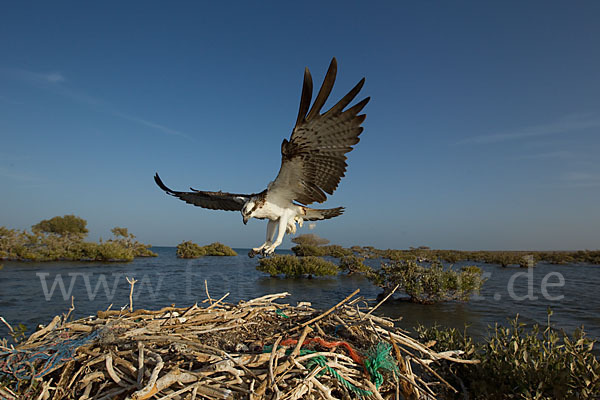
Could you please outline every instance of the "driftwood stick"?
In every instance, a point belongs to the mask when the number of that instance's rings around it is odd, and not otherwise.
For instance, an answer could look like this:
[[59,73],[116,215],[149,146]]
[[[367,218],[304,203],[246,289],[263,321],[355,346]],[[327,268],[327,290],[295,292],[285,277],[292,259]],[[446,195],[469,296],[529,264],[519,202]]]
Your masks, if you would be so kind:
[[67,314],[64,316],[63,323],[64,324],[67,322],[69,317],[74,310],[75,309],[74,302],[74,296],[71,296],[71,304],[70,309],[69,309]]
[[142,389],[142,383],[144,375],[144,344],[141,340],[137,342],[138,350],[138,366],[137,385],[138,389]]
[[265,302],[272,302],[273,300],[290,296],[290,293],[286,292],[281,292],[283,293],[271,294],[270,294],[250,300],[241,304],[241,307],[245,307],[251,305],[253,305]]
[[[398,367],[401,375],[405,378],[400,381],[399,385],[402,391],[403,396],[408,400],[419,400],[420,398],[418,391],[415,388],[414,378],[412,375],[412,371],[409,372],[407,365],[407,361],[403,358],[399,348],[394,339],[390,334],[389,340],[393,347],[395,356],[398,363]],[[405,379],[406,379],[410,382],[406,382]]]
[[133,278],[126,277],[127,282],[130,284],[129,304],[129,309],[130,313],[133,312],[133,296],[134,286],[138,281]]
[[193,388],[191,400],[196,400],[197,393],[198,391],[199,384],[198,382],[195,386],[194,384],[194,388]]
[[109,352],[106,356],[105,361],[106,369],[109,375],[115,383],[116,383],[120,386],[122,386],[126,387],[129,385],[124,384],[122,380],[116,373],[113,367],[113,360],[111,352]]
[[301,334],[297,344],[291,354],[291,357],[294,358],[299,355],[302,345],[308,334],[309,334],[314,330],[308,326],[306,326]]
[[51,322],[45,327],[35,332],[29,337],[28,342],[30,342],[36,339],[40,338],[44,336],[48,333],[56,328],[60,322],[61,318],[59,316],[55,316]]
[[207,299],[211,305],[213,301],[209,293],[208,288],[207,281],[205,278],[204,282]]
[[11,333],[14,333],[14,329],[12,327],[4,318],[0,316],[0,322],[1,322],[7,326]]
[[301,325],[294,328],[290,331],[294,331],[304,327],[305,326],[309,325],[323,318],[335,310],[346,302],[354,296],[360,292],[360,289],[356,289],[353,293],[325,312],[314,318],[308,321],[301,324]]
[[274,344],[270,355],[269,362],[269,380],[271,385],[275,385],[275,377],[273,369],[274,367],[274,362],[276,357],[277,351],[278,346],[282,339],[282,338],[283,337],[279,336]]
[[392,291],[375,306],[368,311],[364,316],[365,317],[367,317],[381,305],[391,297],[399,287],[399,284],[397,284]]
[[131,399],[136,400],[145,400],[150,398],[155,394],[159,392],[156,384],[158,376],[164,365],[162,358],[160,355],[150,351],[148,351],[149,356],[155,360],[156,364],[151,374],[150,380],[145,387],[135,392],[131,397]]
[[211,309],[217,305],[223,300],[227,297],[228,297],[230,293],[228,292],[218,300],[212,304],[208,307],[205,309],[207,310]]

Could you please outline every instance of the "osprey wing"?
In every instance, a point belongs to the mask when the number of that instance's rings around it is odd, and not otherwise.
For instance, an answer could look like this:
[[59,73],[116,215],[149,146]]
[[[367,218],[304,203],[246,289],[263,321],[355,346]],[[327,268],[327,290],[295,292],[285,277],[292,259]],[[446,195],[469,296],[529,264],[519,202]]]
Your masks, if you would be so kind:
[[219,191],[219,192],[200,191],[190,188],[192,192],[184,192],[174,191],[169,188],[163,183],[158,174],[153,177],[157,185],[168,194],[178,198],[188,203],[205,208],[215,210],[240,211],[245,203],[254,194],[233,194]]
[[363,129],[360,125],[365,120],[366,114],[358,115],[371,98],[367,97],[348,109],[344,110],[355,98],[364,84],[364,78],[336,104],[329,110],[321,115],[321,109],[329,96],[334,85],[337,69],[337,59],[333,58],[315,101],[309,111],[312,95],[312,79],[308,68],[305,69],[303,88],[297,121],[289,140],[284,139],[281,146],[282,162],[278,176],[270,186],[268,194],[293,200],[306,205],[316,202],[321,203],[326,200],[326,194],[332,195],[346,171],[346,154],[352,150],[352,146],[359,142],[359,136]]

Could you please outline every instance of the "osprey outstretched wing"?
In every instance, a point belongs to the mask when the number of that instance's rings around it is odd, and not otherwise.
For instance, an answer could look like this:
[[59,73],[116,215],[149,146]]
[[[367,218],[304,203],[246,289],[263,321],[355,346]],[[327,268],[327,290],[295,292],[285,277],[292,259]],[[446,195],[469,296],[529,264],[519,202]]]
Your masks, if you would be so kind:
[[332,195],[345,173],[347,167],[345,154],[351,151],[353,146],[359,142],[359,136],[363,130],[361,124],[367,115],[358,115],[371,98],[367,97],[352,107],[344,111],[344,109],[358,94],[365,82],[364,78],[334,106],[322,115],[321,110],[330,94],[334,84],[337,71],[337,63],[334,57],[330,65],[318,95],[309,112],[313,86],[310,71],[306,67],[298,116],[290,140],[284,139],[281,146],[282,162],[279,174],[269,189],[268,194],[276,194],[287,197],[306,205],[316,202],[321,203],[326,200],[326,193]]
[[243,206],[248,200],[254,196],[258,196],[260,194],[236,194],[219,191],[217,192],[201,191],[190,188],[191,192],[185,192],[175,191],[167,187],[162,181],[157,172],[154,177],[156,184],[168,194],[178,198],[186,202],[186,203],[205,208],[215,210],[238,211],[242,210]]
[[[322,210],[309,208],[305,206],[315,202],[321,203],[334,192],[346,171],[346,153],[350,152],[359,141],[359,136],[363,130],[361,124],[365,118],[365,114],[359,114],[369,100],[369,96],[349,108],[345,109],[356,97],[364,85],[364,78],[328,111],[320,113],[332,90],[337,72],[337,60],[333,58],[318,94],[311,108],[313,82],[309,70],[305,69],[304,79],[299,110],[295,126],[289,140],[284,139],[281,146],[282,160],[280,170],[275,180],[263,192],[252,194],[237,194],[220,192],[199,191],[191,188],[191,192],[173,191],[164,184],[157,173],[154,178],[158,186],[167,193],[191,204],[205,208],[233,211],[241,211],[244,223],[251,218],[268,219],[266,243],[252,250],[270,255],[281,242],[285,233],[295,233],[297,222],[301,227],[304,220],[319,220],[332,218],[343,213],[343,207]],[[279,232],[275,240],[276,228]]]

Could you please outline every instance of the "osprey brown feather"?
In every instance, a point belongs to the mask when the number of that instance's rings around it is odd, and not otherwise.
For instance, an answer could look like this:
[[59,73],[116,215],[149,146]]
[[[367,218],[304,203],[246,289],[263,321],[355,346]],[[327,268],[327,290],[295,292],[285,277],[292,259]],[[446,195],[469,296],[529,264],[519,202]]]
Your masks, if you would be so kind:
[[[320,89],[311,107],[313,83],[310,71],[306,67],[297,119],[289,140],[284,139],[281,146],[281,166],[277,176],[263,192],[252,194],[239,194],[203,191],[180,192],[169,189],[156,174],[155,179],[158,186],[167,193],[191,204],[210,209],[241,211],[245,223],[251,218],[268,219],[266,243],[252,251],[270,255],[281,242],[285,233],[295,233],[297,222],[301,227],[304,220],[317,220],[331,218],[342,214],[343,207],[321,210],[304,207],[314,202],[323,203],[334,192],[347,169],[346,156],[359,141],[359,136],[363,130],[361,126],[366,114],[359,114],[369,101],[369,96],[346,109],[359,93],[365,82],[364,78],[340,100],[326,112],[322,113],[322,109],[332,91],[337,72],[337,60],[333,58]],[[276,228],[278,233],[275,239]]]

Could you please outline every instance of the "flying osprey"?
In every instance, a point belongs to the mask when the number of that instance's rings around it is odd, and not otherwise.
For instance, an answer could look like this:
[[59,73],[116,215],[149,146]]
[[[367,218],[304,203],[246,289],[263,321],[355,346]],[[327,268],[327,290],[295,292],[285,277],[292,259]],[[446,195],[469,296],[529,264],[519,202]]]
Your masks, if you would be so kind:
[[[201,191],[191,188],[192,192],[181,192],[172,190],[163,183],[157,173],[154,178],[158,186],[168,194],[194,205],[209,209],[233,211],[241,211],[244,224],[251,218],[268,219],[266,239],[264,244],[248,253],[252,257],[256,254],[270,255],[281,244],[285,233],[296,233],[296,222],[302,227],[303,221],[314,221],[332,218],[343,214],[344,207],[329,209],[314,209],[305,206],[315,202],[320,203],[326,201],[326,193],[332,195],[346,171],[346,155],[359,140],[359,136],[363,129],[360,125],[367,115],[359,113],[369,101],[368,97],[349,108],[344,110],[355,98],[363,86],[364,78],[338,102],[329,110],[321,115],[321,110],[332,90],[337,72],[337,60],[333,58],[318,94],[311,108],[313,83],[309,69],[305,69],[300,105],[296,123],[289,140],[284,139],[281,145],[282,162],[278,175],[263,192],[251,194],[237,194],[222,192]],[[279,231],[275,239],[276,227]]]

